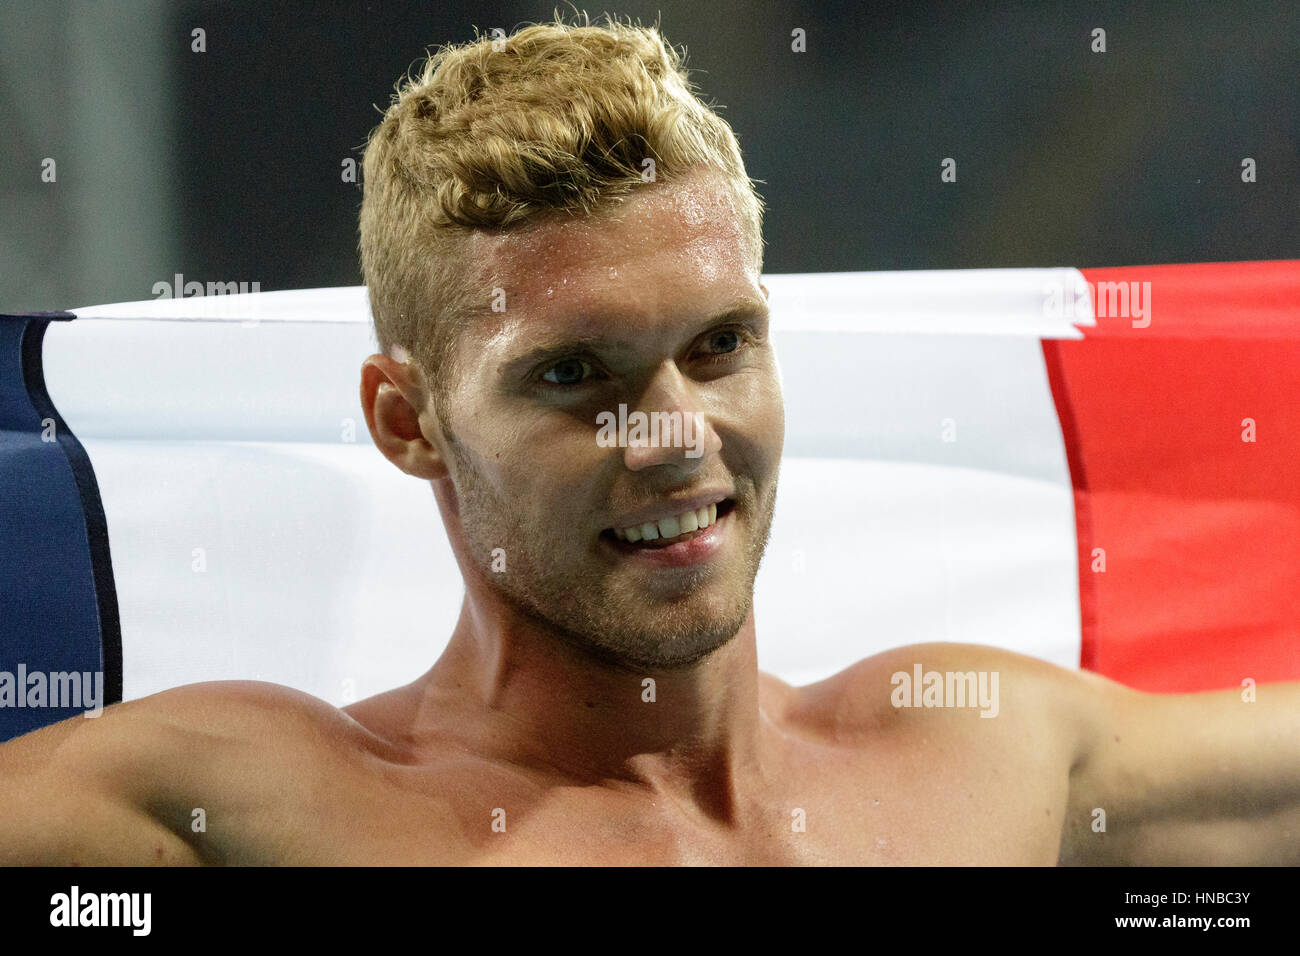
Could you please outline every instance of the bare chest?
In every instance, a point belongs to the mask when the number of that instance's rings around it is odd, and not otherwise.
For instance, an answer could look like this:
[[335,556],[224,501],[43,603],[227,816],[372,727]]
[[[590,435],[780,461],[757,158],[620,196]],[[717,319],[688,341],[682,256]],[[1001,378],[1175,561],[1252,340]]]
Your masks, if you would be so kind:
[[627,789],[547,784],[487,766],[339,766],[317,779],[280,783],[275,808],[265,805],[239,854],[246,862],[375,865],[1052,865],[1058,856],[1068,792],[1064,776],[1048,767],[1008,764],[1003,754],[955,753],[950,746],[927,747],[914,741],[866,753],[845,747],[803,747],[724,805],[674,800],[671,796]]

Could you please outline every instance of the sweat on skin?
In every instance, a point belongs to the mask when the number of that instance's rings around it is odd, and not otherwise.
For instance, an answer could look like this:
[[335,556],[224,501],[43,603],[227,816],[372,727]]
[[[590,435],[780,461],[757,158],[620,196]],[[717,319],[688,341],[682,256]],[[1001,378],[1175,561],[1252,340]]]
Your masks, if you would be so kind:
[[[784,434],[784,408],[755,241],[738,222],[731,184],[706,169],[679,181],[650,184],[613,213],[594,218],[559,217],[518,230],[473,232],[466,261],[477,263],[474,280],[483,290],[506,289],[507,310],[481,314],[457,335],[441,410],[420,366],[377,354],[363,368],[364,403],[377,447],[404,472],[430,481],[467,587],[460,621],[424,692],[493,720],[510,712],[509,726],[465,746],[496,753],[517,727],[531,730],[510,748],[558,750],[545,761],[623,779],[635,763],[635,777],[733,805],[747,785],[736,769],[754,764],[759,717],[752,606],[753,584],[771,526]],[[675,503],[715,495],[730,502],[714,556],[706,562],[666,569],[617,550],[613,530],[632,518],[666,517]],[[694,418],[700,456],[640,443],[605,449],[597,442],[596,414],[620,406]],[[640,679],[653,672],[669,708],[641,702]],[[492,573],[488,556],[499,546],[509,553],[509,573]],[[480,688],[485,711],[442,688]],[[556,686],[568,688],[565,698],[593,702],[576,708],[555,705]],[[689,756],[678,752],[685,738],[694,741]]]

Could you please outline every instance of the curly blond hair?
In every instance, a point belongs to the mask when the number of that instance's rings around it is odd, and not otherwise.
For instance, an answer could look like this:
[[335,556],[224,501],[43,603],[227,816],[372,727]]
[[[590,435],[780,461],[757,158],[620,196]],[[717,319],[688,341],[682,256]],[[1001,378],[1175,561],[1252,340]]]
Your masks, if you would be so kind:
[[436,393],[445,394],[454,333],[472,316],[490,309],[489,297],[466,259],[466,242],[474,229],[505,230],[560,212],[594,216],[615,206],[645,183],[646,160],[652,158],[655,182],[674,182],[699,166],[719,170],[731,185],[757,270],[761,270],[763,204],[744,167],[737,141],[729,125],[695,94],[681,54],[665,43],[657,28],[611,20],[592,26],[583,14],[578,23],[531,24],[509,35],[478,35],[474,41],[442,47],[402,82],[365,148],[359,248],[378,344],[386,354],[399,344],[431,375]]

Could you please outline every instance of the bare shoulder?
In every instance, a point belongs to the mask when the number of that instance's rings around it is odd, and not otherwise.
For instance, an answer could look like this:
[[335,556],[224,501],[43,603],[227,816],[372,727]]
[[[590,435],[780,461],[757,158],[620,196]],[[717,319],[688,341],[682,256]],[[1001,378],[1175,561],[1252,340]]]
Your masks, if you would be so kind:
[[1087,740],[1101,697],[1120,686],[1087,672],[1068,670],[1038,658],[992,646],[946,642],[905,645],[866,658],[821,682],[796,689],[797,706],[803,718],[838,733],[915,727],[979,728],[982,737],[989,738],[991,731],[1043,739],[1055,750],[1068,750],[1072,763]]
[[190,799],[188,792],[255,775],[262,765],[304,764],[369,741],[370,734],[344,712],[313,696],[281,685],[254,681],[217,681],[185,685],[108,707],[98,718],[71,718],[0,746],[0,768],[32,772],[57,766],[124,798],[155,802],[170,795]]
[[75,717],[0,744],[0,861],[97,864],[198,862],[218,858],[228,849],[215,840],[195,841],[192,825],[196,809],[220,806],[229,812],[255,806],[295,773],[319,774],[327,762],[364,741],[366,732],[340,711],[314,697],[283,687],[261,682],[216,682],[184,686],[108,707],[97,718]]
[[138,717],[209,734],[240,736],[250,733],[264,739],[264,732],[272,728],[280,735],[304,732],[334,731],[345,736],[359,732],[363,729],[343,710],[311,694],[286,686],[268,682],[231,680],[206,682],[184,685],[140,699],[124,706],[138,708]]
[[306,741],[324,746],[347,745],[365,734],[364,729],[344,711],[312,695],[286,686],[260,681],[215,681],[184,685],[105,710],[104,719],[120,720],[148,739],[175,737],[191,745],[205,745],[217,749],[253,741],[266,750],[300,749]]

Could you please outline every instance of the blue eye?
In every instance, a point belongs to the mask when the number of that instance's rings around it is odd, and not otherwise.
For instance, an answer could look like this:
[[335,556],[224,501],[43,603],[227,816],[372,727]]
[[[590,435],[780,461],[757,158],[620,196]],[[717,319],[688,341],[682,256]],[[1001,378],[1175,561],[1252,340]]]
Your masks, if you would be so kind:
[[733,330],[722,330],[713,336],[712,343],[715,347],[718,346],[720,340],[728,346],[723,349],[724,354],[734,351],[739,347],[740,341],[739,335]]
[[579,384],[587,377],[585,373],[590,371],[590,366],[587,362],[575,358],[562,361],[551,367],[542,375],[542,379],[553,384],[562,385],[572,385]]

